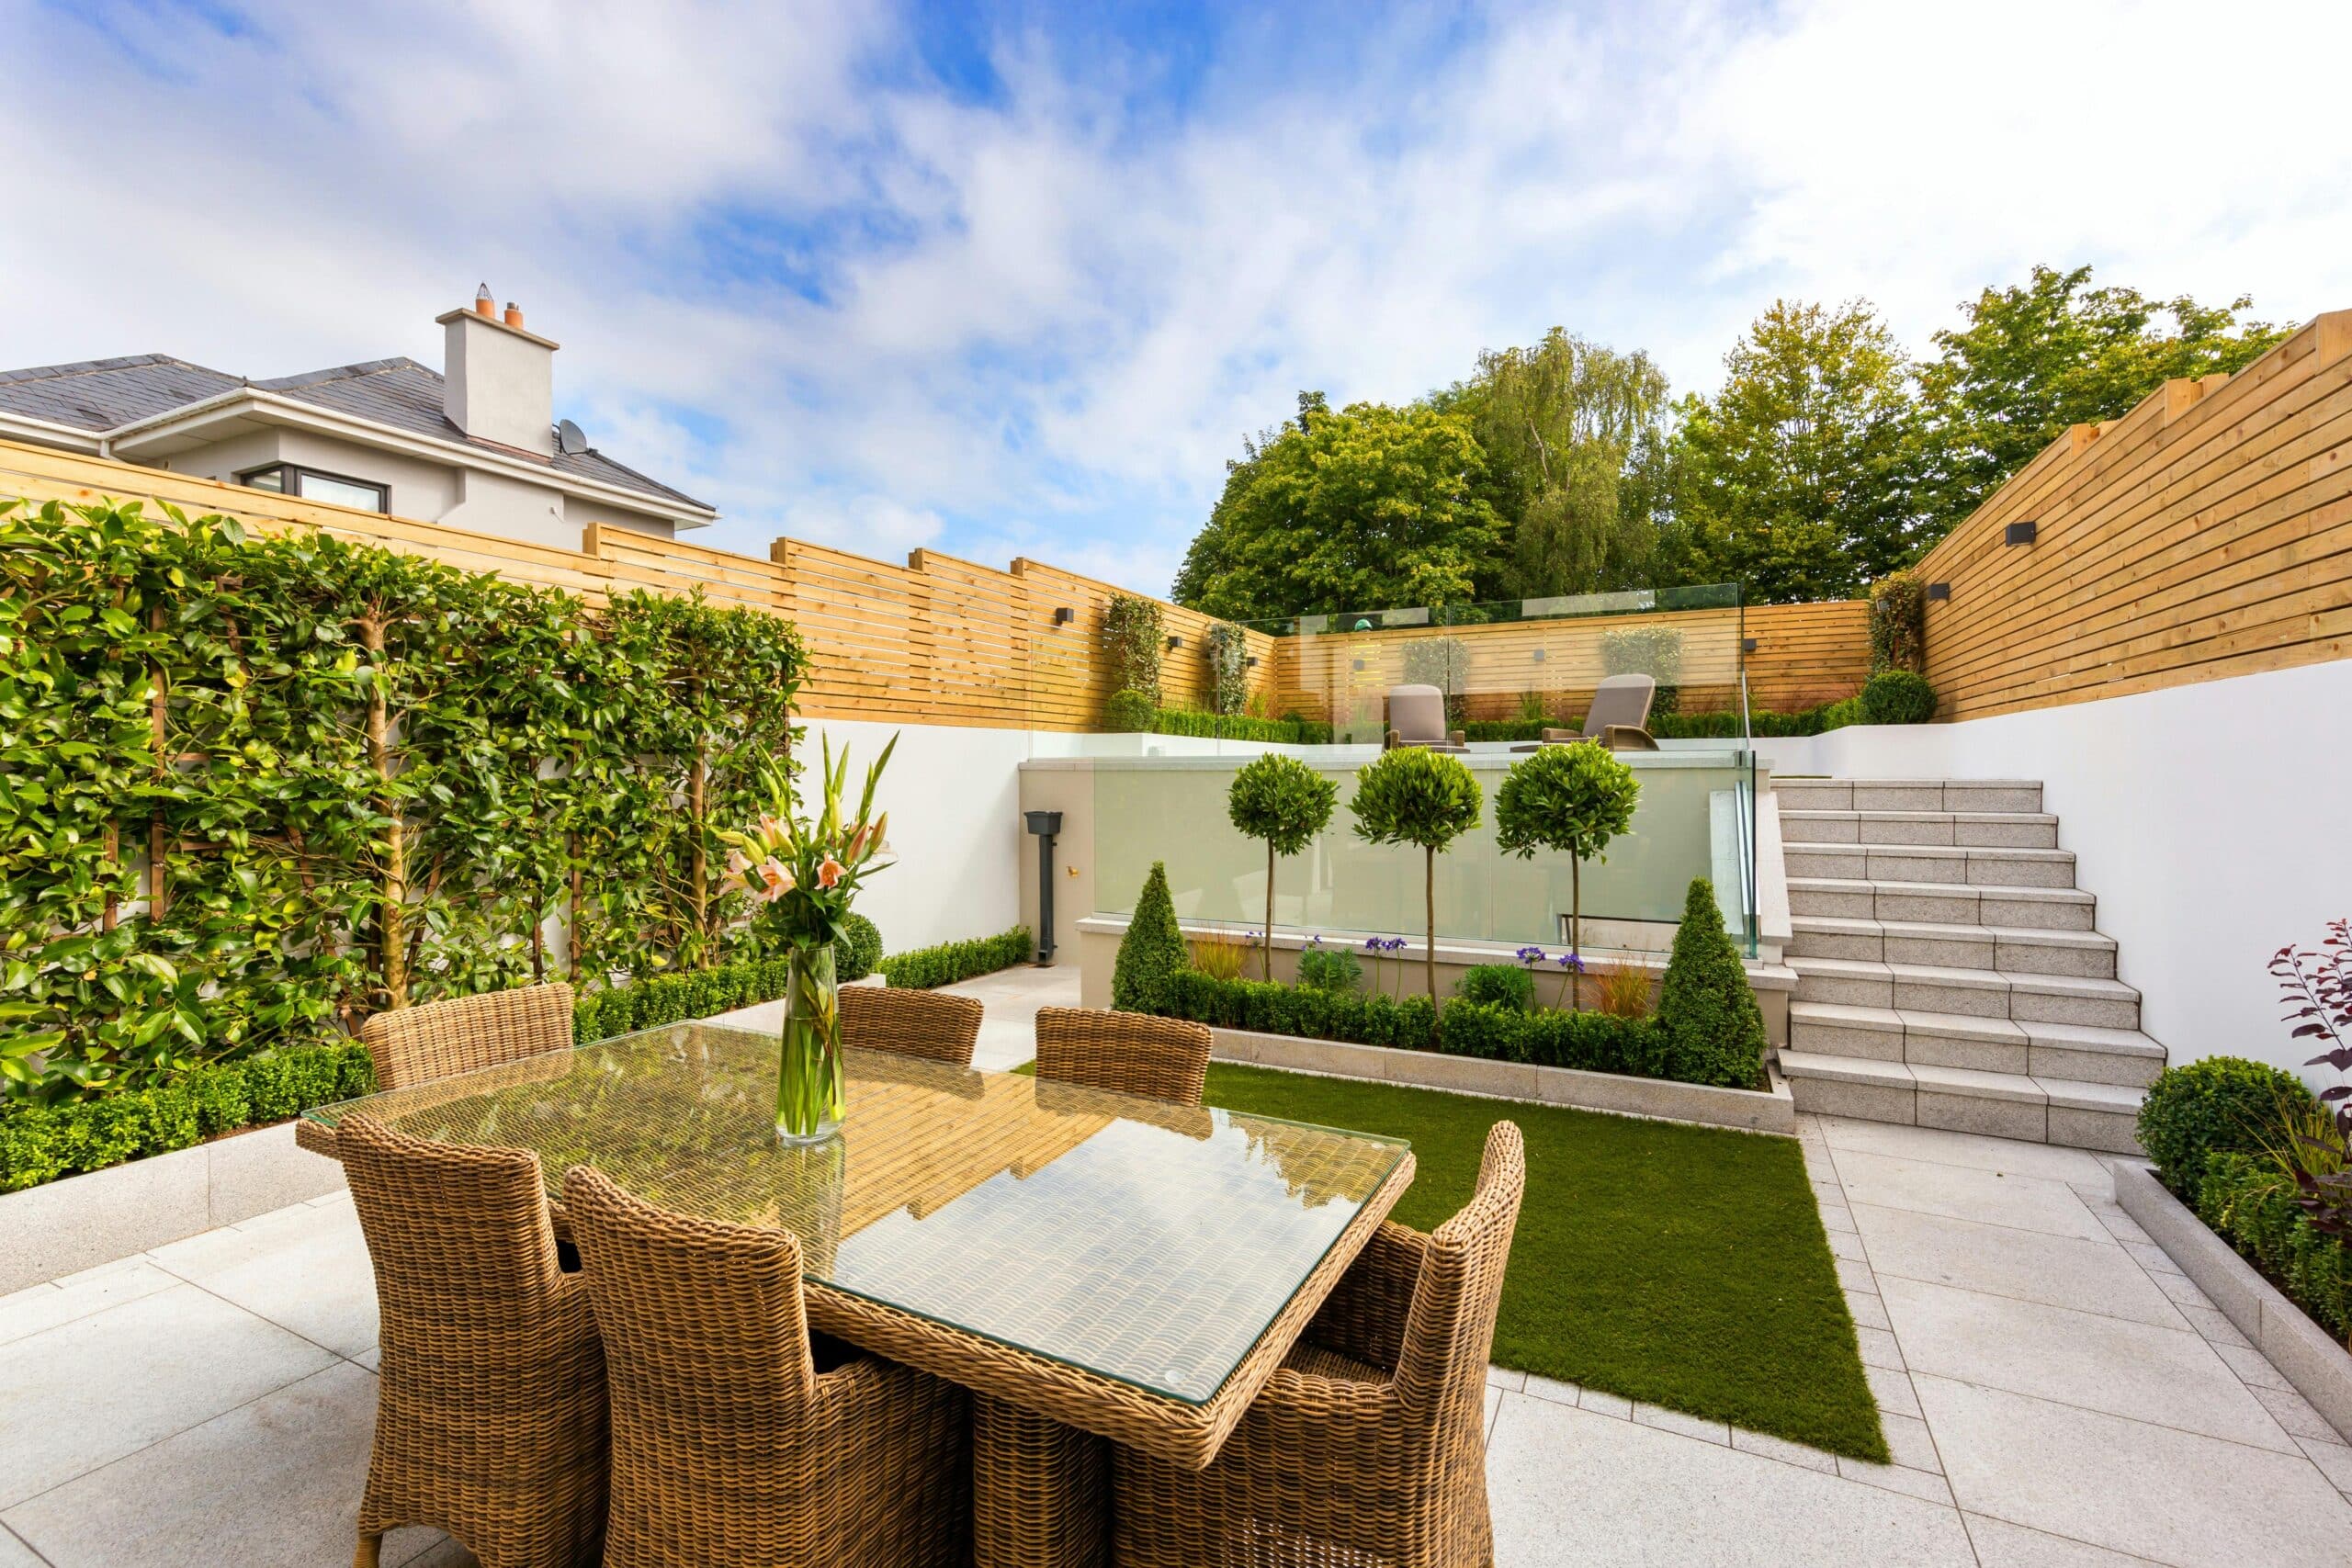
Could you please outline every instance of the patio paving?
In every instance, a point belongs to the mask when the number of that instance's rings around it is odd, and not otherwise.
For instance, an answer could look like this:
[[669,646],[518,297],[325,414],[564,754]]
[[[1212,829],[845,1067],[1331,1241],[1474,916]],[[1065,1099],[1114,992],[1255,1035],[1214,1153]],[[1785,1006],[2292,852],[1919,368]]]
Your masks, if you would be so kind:
[[[2352,1453],[2113,1203],[2101,1158],[2076,1151],[1899,1126],[1806,1118],[1801,1133],[1897,1463],[1876,1467],[1544,1379],[1495,1371],[1489,1393],[1489,1474],[1499,1563],[1983,1565],[1986,1568],[2095,1568],[2137,1562],[2291,1565],[2343,1562],[2352,1529]],[[0,1299],[0,1568],[220,1562],[294,1568],[346,1562],[373,1416],[376,1310],[363,1247],[347,1196],[338,1193]],[[1073,999],[1075,971],[1023,968],[956,988],[989,1001],[982,1066],[1024,1061],[1035,1007]],[[388,1539],[383,1562],[447,1568],[473,1559],[437,1532],[418,1529]]]

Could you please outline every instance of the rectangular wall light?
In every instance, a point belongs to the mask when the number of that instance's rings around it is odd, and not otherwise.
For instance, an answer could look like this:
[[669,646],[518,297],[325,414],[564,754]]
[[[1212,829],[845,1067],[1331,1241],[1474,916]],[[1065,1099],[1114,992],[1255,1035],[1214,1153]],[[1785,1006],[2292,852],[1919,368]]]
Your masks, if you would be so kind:
[[1074,611],[1068,607],[1057,607],[1053,614],[1053,625],[1059,626],[1070,624],[1074,619]]
[[1949,581],[1930,582],[1927,588],[1926,594],[1928,601],[1942,602],[1951,600],[1951,586]]
[[2007,524],[2004,541],[2007,546],[2032,545],[2037,539],[2038,525],[2036,521],[2022,521]]

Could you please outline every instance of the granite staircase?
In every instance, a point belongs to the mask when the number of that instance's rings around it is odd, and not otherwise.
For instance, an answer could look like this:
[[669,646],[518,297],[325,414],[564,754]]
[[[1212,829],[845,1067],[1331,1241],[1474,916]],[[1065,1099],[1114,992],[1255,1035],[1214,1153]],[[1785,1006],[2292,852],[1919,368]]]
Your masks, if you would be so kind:
[[1783,777],[1775,781],[1793,933],[1785,960],[1798,976],[1779,1067],[1800,1110],[2136,1154],[2133,1125],[2143,1091],[2165,1065],[2165,1049],[2140,1031],[2140,995],[2116,979],[2116,942],[2096,931],[2096,899],[2075,886],[2074,855],[2059,847],[2058,819],[2041,811],[2041,785],[2018,781],[1835,781]]

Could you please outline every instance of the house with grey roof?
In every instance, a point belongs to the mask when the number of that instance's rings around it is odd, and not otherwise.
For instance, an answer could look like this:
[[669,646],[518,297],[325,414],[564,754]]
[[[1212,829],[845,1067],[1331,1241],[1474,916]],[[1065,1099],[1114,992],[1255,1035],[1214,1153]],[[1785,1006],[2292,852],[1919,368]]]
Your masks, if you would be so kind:
[[716,520],[715,509],[598,451],[573,423],[553,419],[552,359],[559,344],[525,329],[521,311],[511,302],[501,314],[485,287],[471,307],[435,318],[446,333],[443,372],[401,356],[257,381],[154,354],[0,372],[0,436],[300,497],[576,549],[589,524],[669,537]]

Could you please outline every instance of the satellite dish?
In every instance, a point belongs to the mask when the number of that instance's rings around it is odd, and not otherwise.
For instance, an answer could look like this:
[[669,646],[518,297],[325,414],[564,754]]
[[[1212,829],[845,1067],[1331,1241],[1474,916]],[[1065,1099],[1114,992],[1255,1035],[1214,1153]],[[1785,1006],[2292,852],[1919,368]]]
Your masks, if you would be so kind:
[[578,455],[589,451],[589,442],[582,429],[572,421],[566,419],[560,422],[557,434],[560,449],[567,455]]

